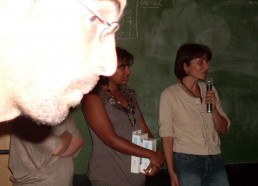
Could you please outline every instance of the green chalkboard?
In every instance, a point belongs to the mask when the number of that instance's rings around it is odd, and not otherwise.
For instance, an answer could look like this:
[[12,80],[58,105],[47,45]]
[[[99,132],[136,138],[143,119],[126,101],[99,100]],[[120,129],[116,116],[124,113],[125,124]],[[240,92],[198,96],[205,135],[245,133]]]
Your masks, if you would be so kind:
[[[157,112],[160,93],[166,87],[176,82],[173,72],[174,61],[176,52],[179,46],[186,42],[195,42],[207,45],[211,48],[213,55],[209,68],[209,76],[213,78],[220,95],[224,109],[228,114],[231,121],[231,126],[227,134],[221,137],[223,156],[226,163],[258,162],[258,156],[258,44],[258,0],[164,0],[129,0],[121,22],[121,27],[117,34],[117,45],[126,49],[132,53],[135,57],[135,63],[132,67],[132,74],[128,85],[136,91],[141,108],[148,125],[153,133],[158,138]],[[80,162],[80,157],[85,156],[84,152],[79,155]],[[86,149],[89,146],[87,142]],[[80,164],[78,160],[76,165]]]

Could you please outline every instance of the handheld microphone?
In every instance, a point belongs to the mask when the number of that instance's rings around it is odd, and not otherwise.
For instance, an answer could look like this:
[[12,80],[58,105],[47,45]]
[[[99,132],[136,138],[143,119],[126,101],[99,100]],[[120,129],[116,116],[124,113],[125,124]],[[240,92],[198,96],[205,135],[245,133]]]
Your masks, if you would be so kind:
[[[211,91],[212,90],[213,80],[212,78],[207,78],[206,83],[206,85],[207,91]],[[212,104],[211,103],[207,103],[207,113],[211,113],[212,111]]]

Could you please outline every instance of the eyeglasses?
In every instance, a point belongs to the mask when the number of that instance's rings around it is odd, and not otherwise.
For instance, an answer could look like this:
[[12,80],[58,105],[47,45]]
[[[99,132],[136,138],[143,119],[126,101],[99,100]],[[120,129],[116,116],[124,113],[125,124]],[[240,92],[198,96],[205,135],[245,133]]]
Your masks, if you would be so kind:
[[107,37],[108,36],[115,34],[117,30],[118,30],[120,26],[118,22],[111,22],[111,23],[109,22],[100,15],[94,11],[87,5],[83,1],[85,0],[78,0],[82,6],[83,6],[99,19],[99,21],[105,25],[105,26],[103,30],[100,35],[99,40],[101,42],[103,42]]

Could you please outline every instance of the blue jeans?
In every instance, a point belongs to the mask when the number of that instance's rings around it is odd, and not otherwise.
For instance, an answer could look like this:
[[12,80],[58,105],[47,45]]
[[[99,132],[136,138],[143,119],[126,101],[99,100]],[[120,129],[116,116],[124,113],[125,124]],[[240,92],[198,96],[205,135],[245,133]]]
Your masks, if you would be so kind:
[[179,185],[182,186],[229,186],[229,183],[226,171],[224,165],[224,164],[221,158],[221,155],[194,155],[182,153],[178,153],[174,152],[174,168],[179,180]]

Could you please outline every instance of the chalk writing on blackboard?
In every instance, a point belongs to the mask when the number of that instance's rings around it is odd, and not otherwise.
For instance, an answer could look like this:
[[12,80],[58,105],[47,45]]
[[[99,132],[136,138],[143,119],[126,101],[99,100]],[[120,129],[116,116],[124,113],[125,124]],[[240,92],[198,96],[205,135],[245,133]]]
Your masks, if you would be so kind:
[[[159,8],[164,7],[163,3],[164,4],[166,0],[140,0],[139,7],[142,8]],[[171,0],[173,7],[175,3],[174,1],[176,0]]]
[[120,26],[121,26],[119,30],[116,34],[116,39],[133,39],[138,37],[137,17],[138,15],[138,0],[136,1],[132,1],[128,2],[123,15],[120,21]]
[[158,8],[162,6],[162,0],[140,0],[140,7],[143,8]]

